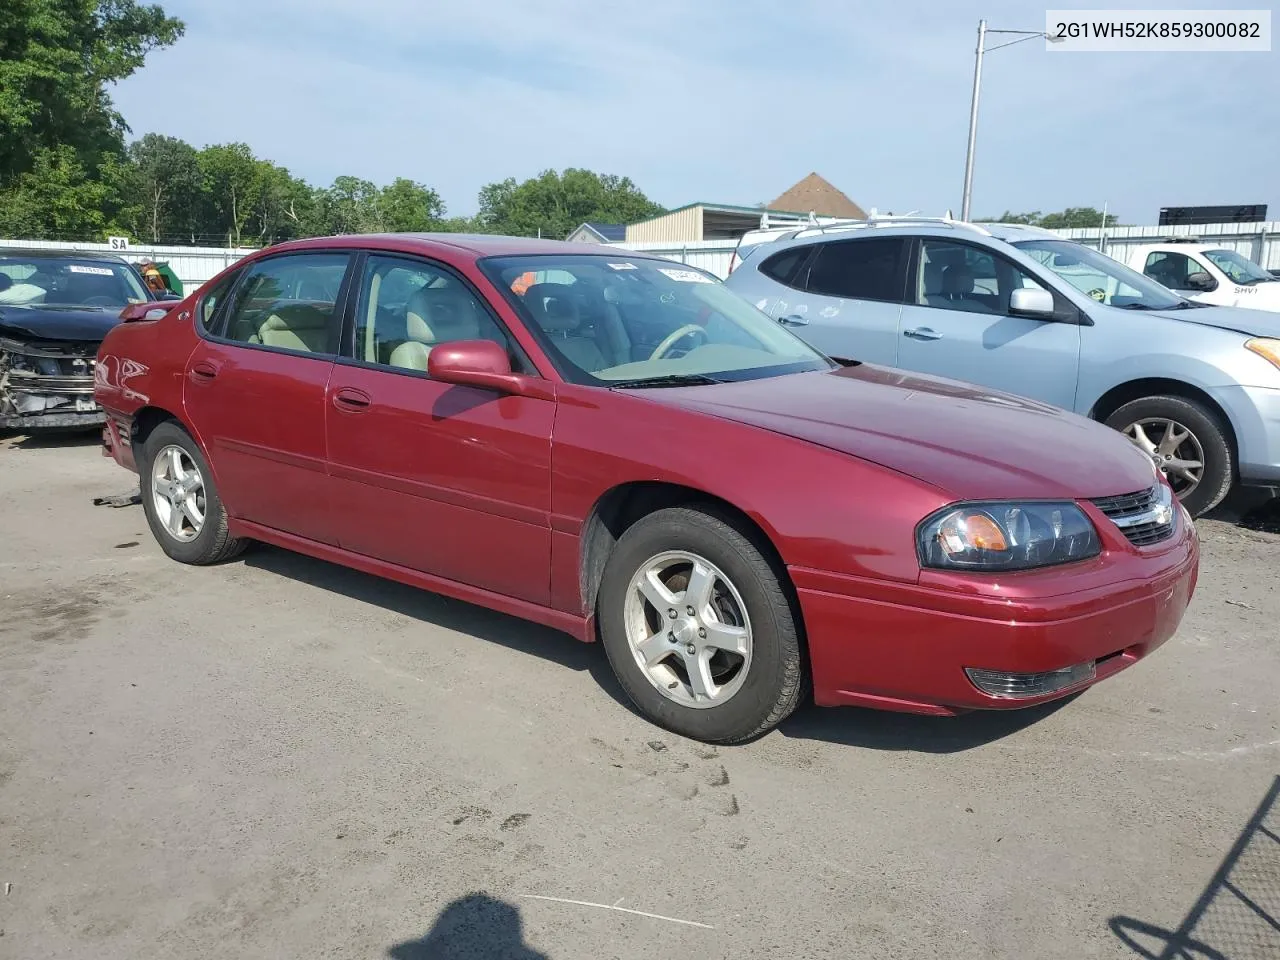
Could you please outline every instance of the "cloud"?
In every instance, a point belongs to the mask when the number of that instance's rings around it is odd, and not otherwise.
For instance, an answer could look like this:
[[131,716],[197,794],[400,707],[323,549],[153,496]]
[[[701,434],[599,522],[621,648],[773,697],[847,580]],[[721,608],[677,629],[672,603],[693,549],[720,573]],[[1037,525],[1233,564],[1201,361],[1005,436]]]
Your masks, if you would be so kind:
[[[198,144],[238,140],[316,183],[347,172],[381,182],[404,175],[438,188],[453,212],[470,213],[484,183],[572,165],[627,175],[661,203],[767,201],[813,169],[825,175],[865,207],[935,212],[959,206],[976,22],[984,14],[999,26],[1038,29],[1043,12],[1012,1],[867,3],[652,0],[644,5],[603,0],[445,2],[314,0],[223,0],[212,9],[194,0],[165,3],[189,24],[186,37],[117,89],[116,102],[137,133],[160,129]],[[1267,92],[1276,72],[1271,55],[1050,54],[1033,41],[991,55],[986,69],[975,182],[975,213],[1109,203],[1133,221],[1151,221],[1162,203],[1265,201],[1270,194],[1278,108]],[[1243,146],[1225,157],[1221,145],[1233,142]]]

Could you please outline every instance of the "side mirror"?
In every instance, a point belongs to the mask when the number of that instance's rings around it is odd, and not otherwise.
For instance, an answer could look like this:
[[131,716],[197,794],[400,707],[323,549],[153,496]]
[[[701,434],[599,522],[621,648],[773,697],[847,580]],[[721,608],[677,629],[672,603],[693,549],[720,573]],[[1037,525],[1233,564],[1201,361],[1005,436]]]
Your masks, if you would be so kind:
[[1207,271],[1200,271],[1186,275],[1185,281],[1187,288],[1201,292],[1211,292],[1217,288],[1218,283]]
[[495,342],[486,340],[467,340],[442,343],[432,347],[428,359],[428,373],[431,378],[446,383],[491,389],[505,394],[528,396],[543,394],[533,386],[542,382],[513,373],[507,349]]
[[1022,287],[1013,290],[1010,296],[1009,311],[1010,315],[1046,319],[1054,317],[1055,308],[1054,299],[1050,292],[1042,289]]
[[157,305],[154,300],[140,303],[132,303],[126,306],[119,315],[121,321],[128,322],[155,320],[159,319],[169,312],[173,307]]

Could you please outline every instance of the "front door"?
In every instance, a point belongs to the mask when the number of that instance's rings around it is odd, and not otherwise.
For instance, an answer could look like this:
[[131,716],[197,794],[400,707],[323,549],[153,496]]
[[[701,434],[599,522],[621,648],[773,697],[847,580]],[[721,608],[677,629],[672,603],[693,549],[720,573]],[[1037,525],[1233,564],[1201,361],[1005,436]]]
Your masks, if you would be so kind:
[[338,340],[341,296],[350,256],[340,253],[307,253],[265,258],[247,267],[225,309],[188,359],[185,371],[184,408],[207,451],[227,511],[234,517],[307,538],[333,543],[325,451],[326,392]]
[[1020,286],[1045,287],[1017,265],[988,248],[950,239],[922,238],[913,254],[907,304],[903,307],[899,327],[897,365],[904,369],[948,377],[1039,400],[1070,410],[1074,409],[1080,350],[1080,329],[1074,308],[1055,292],[1054,296],[1062,320],[1035,319],[1008,315],[1011,291]]
[[[546,606],[550,598],[550,524],[551,440],[555,401],[497,394],[491,390],[433,382],[427,372],[427,358],[436,343],[490,338],[518,354],[518,349],[479,295],[458,274],[430,260],[371,254],[362,265],[355,298],[354,321],[329,383],[326,415],[331,494],[340,545],[348,550]],[[513,364],[528,363],[516,355]]]

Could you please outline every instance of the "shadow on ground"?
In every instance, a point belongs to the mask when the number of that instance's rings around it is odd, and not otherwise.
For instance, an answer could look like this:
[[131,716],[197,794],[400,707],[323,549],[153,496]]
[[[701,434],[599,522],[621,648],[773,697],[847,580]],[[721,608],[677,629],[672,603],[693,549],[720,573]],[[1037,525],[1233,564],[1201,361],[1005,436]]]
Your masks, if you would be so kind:
[[1272,497],[1267,491],[1248,488],[1237,488],[1217,507],[1205,515],[1203,519],[1219,521],[1246,529],[1270,533],[1280,533],[1280,497]]
[[100,445],[102,441],[102,434],[100,426],[87,430],[83,428],[54,428],[34,434],[29,434],[0,430],[0,447],[11,447],[22,450],[35,450],[68,447],[83,447]]
[[[601,688],[620,705],[639,715],[618,683],[599,644],[584,644],[563,633],[477,606],[299,554],[263,545],[256,545],[244,555],[244,564],[428,623],[538,657],[576,671],[588,671]],[[980,711],[954,718],[927,717],[853,708],[825,709],[806,704],[779,728],[783,736],[879,750],[936,753],[961,752],[1008,736],[1046,717],[1074,698],[1015,711]]]
[[399,944],[389,949],[387,955],[393,960],[548,960],[546,955],[531,948],[524,941],[522,920],[517,906],[477,892],[458,899],[446,906],[429,932],[420,939]]
[[1148,960],[1274,960],[1280,953],[1280,777],[1275,778],[1270,788],[1193,906],[1176,929],[1170,930],[1127,916],[1113,916],[1108,923],[1113,933],[1138,956]]

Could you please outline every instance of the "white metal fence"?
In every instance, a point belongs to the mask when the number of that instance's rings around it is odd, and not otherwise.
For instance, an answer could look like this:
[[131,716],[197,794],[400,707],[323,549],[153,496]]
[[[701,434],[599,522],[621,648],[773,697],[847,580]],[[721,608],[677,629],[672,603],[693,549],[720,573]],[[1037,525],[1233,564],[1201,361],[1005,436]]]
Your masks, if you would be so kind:
[[113,254],[135,263],[149,260],[166,262],[182,282],[187,294],[226,267],[253,251],[245,248],[232,248],[132,245],[123,250],[113,248],[110,243],[90,243],[32,240],[0,239],[0,249],[46,249]]

